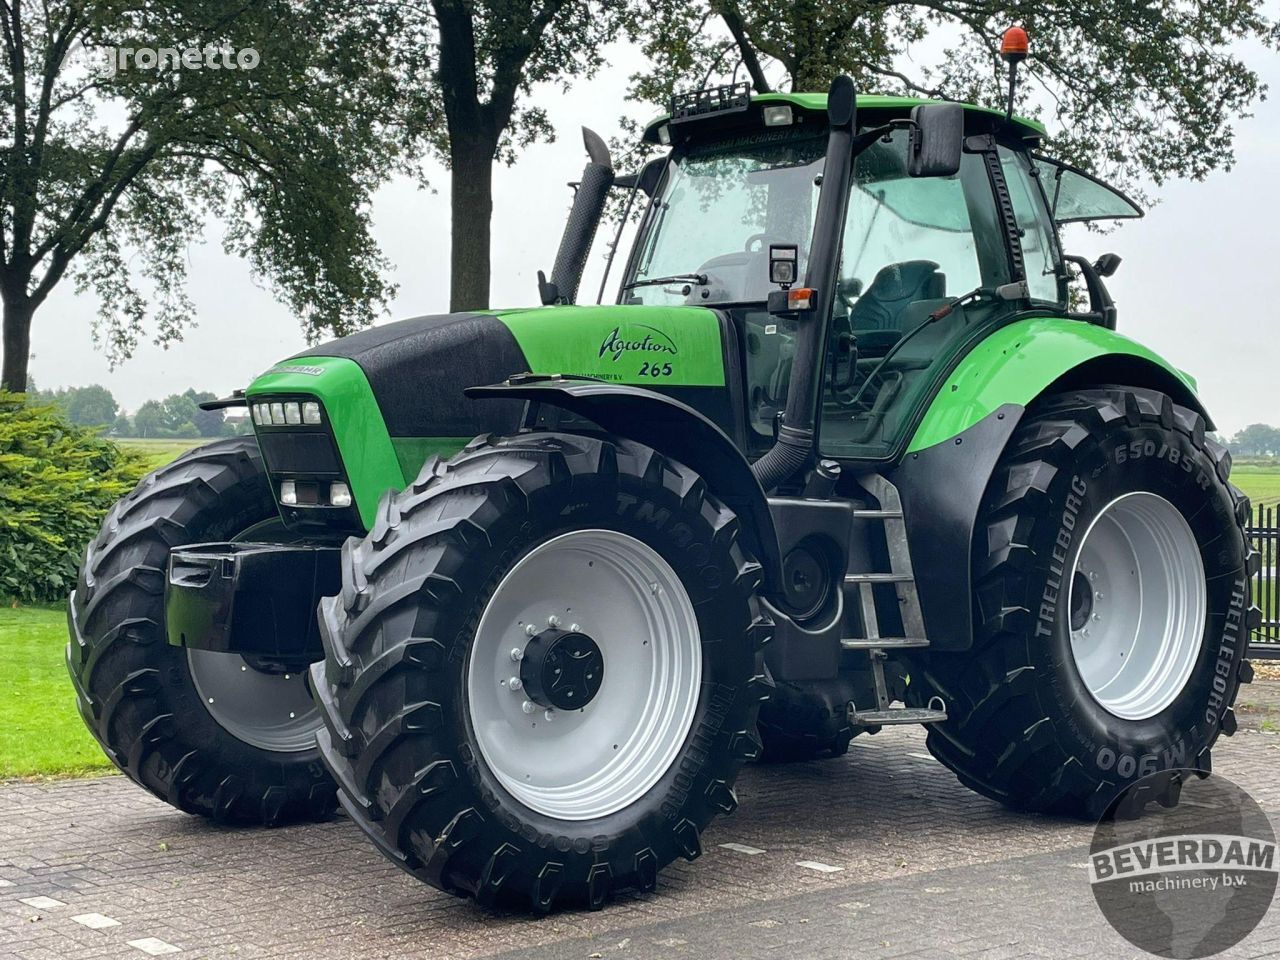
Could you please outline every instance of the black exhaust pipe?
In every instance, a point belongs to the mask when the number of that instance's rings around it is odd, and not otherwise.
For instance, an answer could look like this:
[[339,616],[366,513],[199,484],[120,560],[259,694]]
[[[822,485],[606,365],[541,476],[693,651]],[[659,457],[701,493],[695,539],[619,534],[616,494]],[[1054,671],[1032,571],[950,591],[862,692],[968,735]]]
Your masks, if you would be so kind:
[[786,406],[776,444],[751,467],[766,493],[807,466],[814,452],[815,430],[823,373],[822,366],[826,320],[832,313],[851,177],[853,144],[856,122],[856,93],[852,79],[839,75],[832,83],[828,96],[829,133],[820,195],[816,211],[805,286],[816,290],[816,303],[799,327]]
[[584,126],[583,131],[584,144],[590,159],[583,172],[562,237],[549,284],[540,270],[538,276],[540,297],[544,305],[574,303],[590,249],[615,175],[607,146],[599,135]]

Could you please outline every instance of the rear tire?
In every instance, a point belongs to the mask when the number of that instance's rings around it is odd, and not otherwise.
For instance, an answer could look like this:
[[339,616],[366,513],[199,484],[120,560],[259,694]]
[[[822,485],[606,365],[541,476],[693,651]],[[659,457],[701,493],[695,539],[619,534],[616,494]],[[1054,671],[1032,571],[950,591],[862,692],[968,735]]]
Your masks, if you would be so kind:
[[[692,860],[700,854],[699,834],[714,815],[737,807],[732,787],[743,761],[757,757],[756,711],[767,690],[761,652],[769,630],[754,601],[761,570],[737,545],[738,522],[691,470],[631,441],[554,434],[530,434],[501,439],[479,438],[450,462],[431,460],[410,488],[383,500],[373,532],[344,548],[342,595],[321,602],[326,661],[313,667],[313,683],[327,722],[318,739],[347,811],[391,861],[434,887],[490,905],[512,905],[541,912],[573,903],[600,908],[620,888],[654,889],[658,871],[677,856]],[[538,570],[544,588],[508,598],[541,552],[580,536],[583,544],[627,543],[616,569],[654,569],[652,590],[696,618],[697,635],[664,635],[688,645],[696,665],[691,701],[676,700],[672,716],[688,708],[687,723],[653,740],[655,751],[632,751],[647,723],[616,730],[617,703],[639,692],[641,705],[663,693],[657,655],[665,629],[656,606],[652,632],[594,602],[609,593],[588,569],[590,552]],[[538,637],[561,626],[576,636],[594,634],[603,660],[603,678],[585,710],[559,708],[544,725],[542,700],[551,695],[526,668]],[[617,653],[622,642],[635,653],[654,642],[639,660]],[[607,758],[578,770],[580,755]],[[596,561],[613,577],[607,550]],[[630,792],[615,785],[634,774]],[[541,705],[521,713],[525,697]]]
[[[216,720],[197,684],[187,650],[166,643],[164,597],[169,551],[180,545],[230,539],[278,515],[254,437],[224,440],[198,448],[144,478],[134,490],[111,509],[98,536],[90,543],[68,611],[71,638],[66,657],[82,718],[111,760],[131,779],[174,807],[223,822],[272,825],[288,821],[323,818],[333,812],[335,788],[310,737],[305,748],[266,750],[238,738]],[[208,658],[235,660],[231,670],[251,669],[234,655],[192,651]]]
[[911,673],[910,702],[921,706],[937,695],[947,703],[949,718],[929,729],[928,749],[968,786],[1011,807],[1096,818],[1136,779],[1166,770],[1154,798],[1172,806],[1187,768],[1207,776],[1214,740],[1237,729],[1231,703],[1252,672],[1244,656],[1257,609],[1250,606],[1249,581],[1257,559],[1244,534],[1250,505],[1228,482],[1230,456],[1206,435],[1204,419],[1155,391],[1111,388],[1077,391],[1048,398],[1028,413],[999,463],[984,498],[975,532],[975,646],[970,652],[925,654]]

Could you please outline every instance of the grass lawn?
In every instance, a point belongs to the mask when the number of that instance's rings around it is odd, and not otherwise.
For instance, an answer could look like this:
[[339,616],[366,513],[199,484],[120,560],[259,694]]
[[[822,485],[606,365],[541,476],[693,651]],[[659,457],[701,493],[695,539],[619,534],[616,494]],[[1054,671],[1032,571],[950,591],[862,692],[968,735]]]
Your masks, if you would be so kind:
[[1265,465],[1244,463],[1232,465],[1231,481],[1250,497],[1255,506],[1275,506],[1280,503],[1280,465]]
[[5,653],[0,662],[0,778],[40,775],[79,775],[111,769],[112,765],[88,732],[76,709],[74,692],[64,664],[67,629],[62,605],[13,608],[0,607],[0,649]]
[[185,439],[179,440],[159,439],[121,438],[116,441],[121,447],[140,454],[146,458],[149,470],[154,470],[168,463],[190,449],[213,441],[209,438]]

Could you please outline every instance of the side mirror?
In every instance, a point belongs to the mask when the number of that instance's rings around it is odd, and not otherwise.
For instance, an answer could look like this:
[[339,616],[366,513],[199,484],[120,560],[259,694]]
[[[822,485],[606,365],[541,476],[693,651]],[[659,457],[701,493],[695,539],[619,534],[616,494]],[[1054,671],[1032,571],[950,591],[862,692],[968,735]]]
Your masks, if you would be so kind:
[[1121,257],[1114,253],[1105,253],[1094,263],[1094,268],[1101,277],[1108,278],[1114,275],[1122,261]]
[[911,177],[948,177],[956,175],[960,171],[964,134],[964,109],[959,103],[932,103],[918,106],[912,110],[911,119],[914,125],[911,141],[908,172]]

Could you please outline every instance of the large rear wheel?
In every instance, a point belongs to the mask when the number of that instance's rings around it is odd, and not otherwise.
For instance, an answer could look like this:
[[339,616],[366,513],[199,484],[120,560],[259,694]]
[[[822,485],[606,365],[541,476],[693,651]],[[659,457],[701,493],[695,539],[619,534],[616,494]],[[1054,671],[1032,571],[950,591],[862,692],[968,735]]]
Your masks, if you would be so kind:
[[418,878],[457,895],[544,911],[565,903],[600,907],[617,888],[653,889],[658,871],[675,857],[697,857],[700,832],[714,814],[736,807],[732,785],[743,761],[759,753],[755,714],[767,688],[760,655],[768,628],[753,599],[760,571],[737,544],[737,521],[692,471],[634,443],[566,435],[532,434],[475,442],[450,462],[430,461],[414,486],[385,500],[372,533],[344,550],[342,594],[321,603],[326,662],[313,667],[313,681],[327,719],[320,746],[340,785],[342,803],[388,857]]
[[975,790],[1018,808],[1099,817],[1132,781],[1157,772],[1158,796],[1140,797],[1175,803],[1186,768],[1208,773],[1211,748],[1219,735],[1236,731],[1232,706],[1239,684],[1253,677],[1244,653],[1257,611],[1250,606],[1250,577],[1257,558],[1243,533],[1251,508],[1228,481],[1230,457],[1206,435],[1203,418],[1155,391],[1118,388],[1076,391],[1049,398],[1029,413],[999,464],[986,493],[975,537],[976,639],[972,652],[927,654],[911,675],[911,702],[922,704],[939,695],[948,703],[948,720],[929,729],[930,751]]

